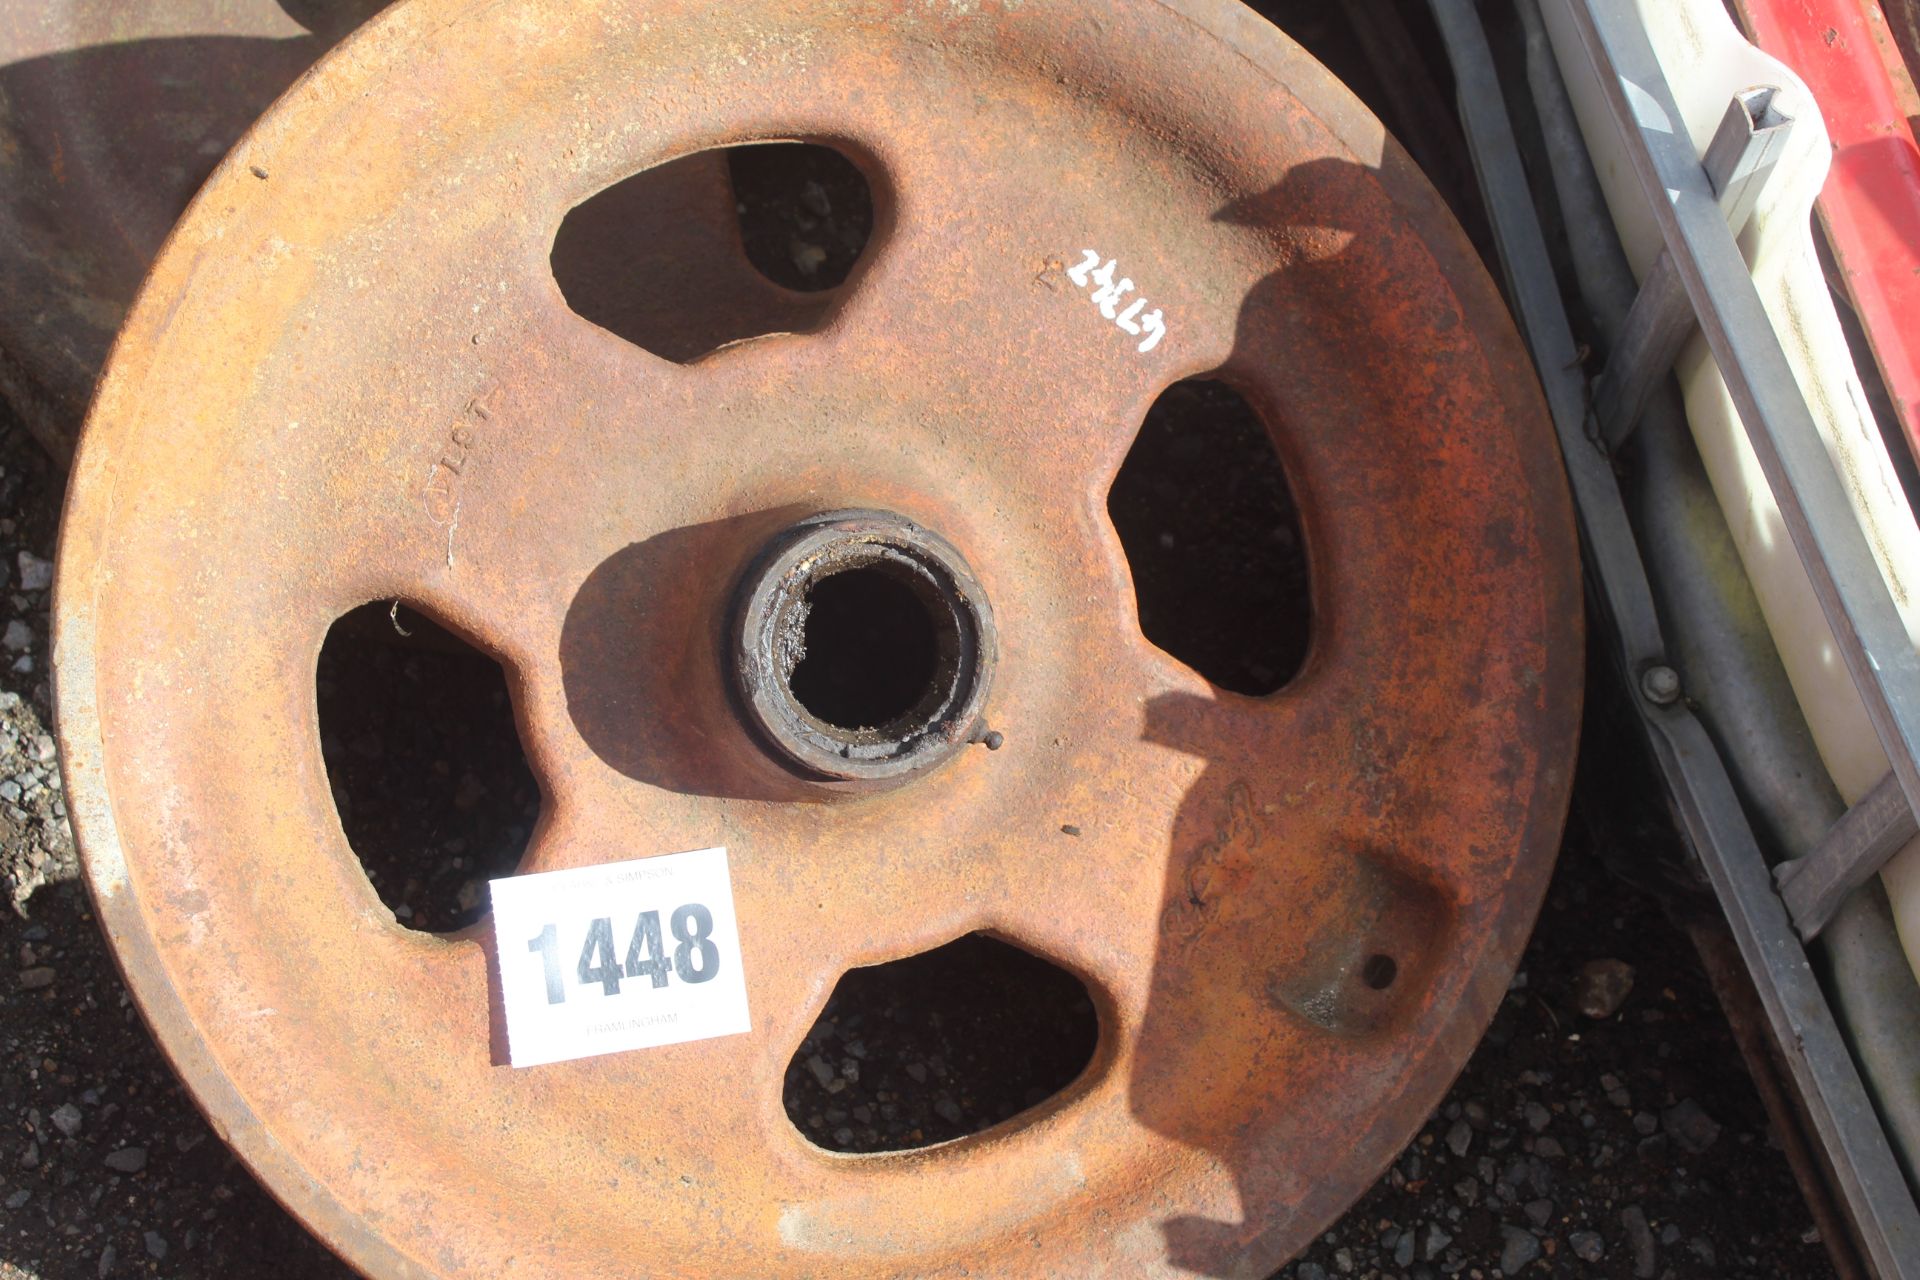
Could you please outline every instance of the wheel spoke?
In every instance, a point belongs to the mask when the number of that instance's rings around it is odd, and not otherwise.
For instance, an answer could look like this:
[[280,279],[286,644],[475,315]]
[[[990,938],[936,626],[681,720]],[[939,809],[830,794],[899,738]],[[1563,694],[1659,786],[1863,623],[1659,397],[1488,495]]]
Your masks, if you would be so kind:
[[[929,104],[893,104],[870,138],[894,192],[894,215],[820,340],[835,365],[874,402],[875,420],[896,423],[922,446],[969,459],[995,455],[1008,472],[1055,495],[1106,486],[1154,397],[1171,381],[1216,367],[1232,352],[1236,293],[1218,280],[1254,269],[1222,260],[1223,231],[1202,219],[1180,223],[1177,236],[1146,231],[1115,193],[1081,176],[1119,158],[1103,155],[1064,123],[1034,116],[1014,99],[993,105],[963,137],[940,125]],[[1036,186],[1028,169],[1008,171],[986,159],[1011,145],[1038,155],[1074,156],[1071,167]],[[1127,290],[1116,298],[1102,298],[1102,282]],[[1091,273],[1078,269],[1089,252],[1098,259]],[[1203,290],[1191,283],[1201,273],[1214,277]]]

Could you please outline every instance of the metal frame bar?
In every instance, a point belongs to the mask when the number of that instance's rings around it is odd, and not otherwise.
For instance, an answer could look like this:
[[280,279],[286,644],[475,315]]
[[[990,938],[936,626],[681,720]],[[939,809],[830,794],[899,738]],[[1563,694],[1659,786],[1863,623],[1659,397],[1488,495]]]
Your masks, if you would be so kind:
[[1647,35],[1628,4],[1575,0],[1568,10],[1617,124],[1627,141],[1629,157],[1811,584],[1911,811],[1920,810],[1920,661],[1850,503],[1690,138]]
[[[1767,857],[1810,854],[1847,809],[1820,758],[1735,547],[1734,539],[1690,432],[1678,383],[1670,377],[1658,386],[1636,430],[1631,484],[1622,484],[1675,665],[1685,672],[1689,706],[1713,737]],[[1898,939],[1885,888],[1871,881],[1846,898],[1822,934],[1821,985],[1911,1189],[1920,1194],[1914,1164],[1903,1152],[1920,1153],[1920,1038],[1920,988]],[[1574,290],[1598,336],[1612,351],[1638,290],[1536,0],[1512,0],[1524,36],[1526,97],[1508,82],[1507,99],[1537,116],[1545,160],[1564,225]],[[1736,1029],[1743,1020],[1757,1031],[1739,1037],[1756,1076],[1788,1077],[1771,1043],[1757,1060],[1750,1046],[1769,1024],[1748,976],[1744,1001],[1733,984],[1717,984]],[[1795,1088],[1778,1093],[1794,1106],[1772,1116],[1790,1153],[1792,1132],[1804,1133],[1809,1153],[1819,1146]],[[1838,1199],[1824,1157],[1793,1163],[1811,1202]],[[1823,1232],[1833,1254],[1853,1244],[1851,1228]],[[1867,1274],[1854,1245],[1855,1275]],[[1725,951],[1739,954],[1728,933]]]
[[[1634,700],[1684,830],[1720,900],[1781,1054],[1805,1104],[1866,1254],[1883,1280],[1920,1280],[1920,1215],[1822,991],[1774,886],[1748,819],[1710,736],[1682,698],[1656,699],[1646,673],[1669,664],[1648,580],[1611,464],[1588,435],[1586,391],[1570,329],[1492,60],[1472,0],[1429,0],[1454,70],[1462,118],[1493,227],[1510,301],[1532,350],[1565,455],[1591,578],[1610,617],[1621,669],[1642,695]],[[1682,137],[1693,172],[1682,189],[1712,217],[1715,230],[1738,262],[1738,253],[1704,173]],[[1725,340],[1728,324],[1772,332],[1756,297],[1732,318],[1715,318],[1706,328]],[[1667,97],[1665,120],[1679,119],[1655,64],[1637,69],[1643,87]],[[1678,251],[1675,256],[1689,297],[1701,306],[1696,268]],[[1611,7],[1615,24],[1632,21],[1617,0],[1571,0]]]

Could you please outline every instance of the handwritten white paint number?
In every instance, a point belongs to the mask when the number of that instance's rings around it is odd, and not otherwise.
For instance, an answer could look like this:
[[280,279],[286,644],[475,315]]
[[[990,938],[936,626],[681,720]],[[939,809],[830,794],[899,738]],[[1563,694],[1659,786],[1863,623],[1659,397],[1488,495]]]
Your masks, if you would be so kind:
[[1080,288],[1096,286],[1090,300],[1098,306],[1102,316],[1130,335],[1144,337],[1137,348],[1142,354],[1153,350],[1165,336],[1166,328],[1162,311],[1158,308],[1142,313],[1146,306],[1146,299],[1138,295],[1126,303],[1126,296],[1136,291],[1136,285],[1130,278],[1122,277],[1116,281],[1117,259],[1108,259],[1102,263],[1100,254],[1092,249],[1083,249],[1083,261],[1067,269],[1067,277]]

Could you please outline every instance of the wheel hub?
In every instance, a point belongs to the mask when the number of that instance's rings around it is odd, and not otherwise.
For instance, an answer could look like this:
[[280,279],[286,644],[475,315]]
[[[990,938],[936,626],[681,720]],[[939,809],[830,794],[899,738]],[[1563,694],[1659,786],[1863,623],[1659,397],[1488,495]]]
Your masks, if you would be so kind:
[[737,690],[753,726],[784,760],[820,778],[882,782],[936,764],[973,739],[988,691],[996,649],[992,616],[983,591],[960,555],[946,540],[893,513],[853,511],[823,514],[798,525],[777,538],[740,585],[732,658]]

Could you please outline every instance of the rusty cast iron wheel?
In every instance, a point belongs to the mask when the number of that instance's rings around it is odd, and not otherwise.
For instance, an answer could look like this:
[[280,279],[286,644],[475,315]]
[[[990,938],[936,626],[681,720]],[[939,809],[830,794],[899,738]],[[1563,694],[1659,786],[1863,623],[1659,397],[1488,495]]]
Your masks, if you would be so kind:
[[[1580,604],[1570,510],[1539,393],[1495,292],[1437,199],[1375,120],[1285,37],[1226,0],[676,4],[673,0],[410,0],[363,27],[273,108],[211,180],[159,259],[114,351],[73,475],[57,592],[57,695],[71,805],[102,920],[154,1033],[230,1144],[311,1228],[371,1276],[1264,1275],[1343,1209],[1428,1115],[1494,1011],[1541,900],[1565,811],[1581,684]],[[387,597],[409,600],[502,660],[545,804],[524,869],[558,868],[724,843],[730,850],[754,1025],[750,1034],[518,1071],[497,1064],[485,924],[451,937],[405,930],[380,903],[340,830],[316,734],[315,656],[336,617]],[[874,786],[797,769],[751,721],[731,671],[740,584],[801,523],[849,510],[888,513],[943,540],[991,612],[980,724],[999,735]],[[686,366],[659,359],[570,312],[547,265],[565,211],[636,171],[700,149],[768,138],[827,141],[858,161],[876,192],[876,234],[819,332],[739,342]],[[783,1069],[840,976],[984,930],[1071,968],[1095,996],[1100,1042],[1084,1075],[1046,1103],[977,1136],[906,1154],[834,1155],[809,1144],[783,1110]],[[1174,380],[1218,369],[1268,420],[1297,496],[1312,568],[1313,644],[1303,671],[1269,698],[1222,693],[1144,639],[1105,495],[1151,402]],[[1086,249],[1133,285],[1096,303]]]

